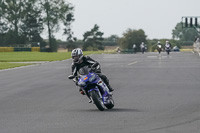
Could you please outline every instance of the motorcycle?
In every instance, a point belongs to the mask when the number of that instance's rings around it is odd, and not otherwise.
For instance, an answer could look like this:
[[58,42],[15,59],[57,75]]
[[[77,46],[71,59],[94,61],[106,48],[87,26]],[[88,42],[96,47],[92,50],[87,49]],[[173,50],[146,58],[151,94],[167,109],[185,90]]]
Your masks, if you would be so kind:
[[159,53],[160,54],[162,50],[162,46],[160,45],[159,44],[157,49]]
[[71,75],[67,78],[75,80],[76,81],[75,77],[76,78],[78,79],[78,83],[77,83],[80,88],[81,86],[81,88],[88,97],[96,106],[100,111],[104,111],[107,107],[107,109],[112,109],[114,106],[114,101],[112,97],[112,94],[109,90],[107,86],[100,77],[89,68],[86,66],[81,68],[80,69],[78,72],[78,76],[76,77],[72,75]]
[[143,55],[145,51],[145,47],[142,47],[141,49],[142,53]]
[[167,55],[169,55],[171,50],[170,46],[167,46],[165,49],[167,53]]

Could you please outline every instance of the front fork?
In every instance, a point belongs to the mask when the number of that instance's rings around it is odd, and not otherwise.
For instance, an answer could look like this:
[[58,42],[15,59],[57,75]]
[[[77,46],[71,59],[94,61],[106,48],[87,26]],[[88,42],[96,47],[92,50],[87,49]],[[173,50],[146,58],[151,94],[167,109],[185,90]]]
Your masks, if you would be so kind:
[[103,89],[103,97],[102,95],[103,99],[102,99],[104,104],[106,104],[107,103],[110,96],[112,96],[112,92],[111,94],[107,86],[102,80],[103,79],[100,79],[97,84]]
[[101,78],[97,83],[98,85],[99,86],[103,89],[104,93],[103,95],[105,95],[105,92],[109,92],[109,90],[107,86],[103,81]]
[[99,98],[102,99],[102,95],[100,91],[97,87],[96,85],[96,87],[92,89],[87,92],[86,93],[87,97],[91,100],[92,100],[92,101],[94,104],[93,100],[89,94],[92,90],[93,91],[98,92]]
[[109,90],[107,86],[103,81],[104,80],[100,79],[99,80],[97,83],[97,84],[100,88],[101,89],[103,89],[103,93],[102,95],[99,89],[99,87],[98,89],[96,85],[96,88],[91,89],[90,91],[86,92],[85,89],[83,89],[85,93],[90,100],[92,100],[89,94],[89,92],[94,91],[98,92],[100,97],[99,98],[103,100],[103,102],[107,101],[107,100],[109,96],[107,95],[111,95],[113,94],[109,94]]

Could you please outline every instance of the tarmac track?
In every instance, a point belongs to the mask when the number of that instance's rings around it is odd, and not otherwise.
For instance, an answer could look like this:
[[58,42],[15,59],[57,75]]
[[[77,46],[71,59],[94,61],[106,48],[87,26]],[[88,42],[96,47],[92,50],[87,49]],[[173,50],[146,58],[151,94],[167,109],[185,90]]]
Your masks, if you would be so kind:
[[78,93],[78,88],[75,87],[74,83],[67,78],[71,73],[71,60],[51,62],[33,66],[15,69],[0,71],[0,133],[200,133],[200,59],[198,55],[188,52],[172,53],[169,57],[163,52],[160,56],[156,53],[118,54],[113,54],[91,55],[91,57],[99,61],[102,67],[102,72],[110,79],[110,83],[115,90],[114,93],[115,106],[112,110],[98,111],[94,105],[88,103],[87,97],[83,96]]

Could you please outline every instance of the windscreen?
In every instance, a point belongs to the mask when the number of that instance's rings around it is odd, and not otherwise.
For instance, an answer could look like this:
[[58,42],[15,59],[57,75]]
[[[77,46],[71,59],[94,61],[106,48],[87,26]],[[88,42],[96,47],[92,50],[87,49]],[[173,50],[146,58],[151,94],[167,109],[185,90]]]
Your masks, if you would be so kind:
[[78,72],[80,75],[88,75],[89,71],[89,68],[87,66],[83,66],[85,67],[80,68]]

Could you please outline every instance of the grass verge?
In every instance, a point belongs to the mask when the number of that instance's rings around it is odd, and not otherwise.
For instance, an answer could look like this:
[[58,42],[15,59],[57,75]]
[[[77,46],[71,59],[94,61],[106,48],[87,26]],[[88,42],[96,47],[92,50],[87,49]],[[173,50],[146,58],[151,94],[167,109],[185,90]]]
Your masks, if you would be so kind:
[[194,50],[192,49],[180,49],[181,52],[192,52]]
[[[0,70],[3,69],[5,69],[17,67],[30,65],[33,63],[10,63],[13,62],[26,62],[43,61],[55,61],[69,59],[71,58],[71,52],[58,52],[54,53],[38,52],[0,52]],[[84,51],[84,55],[94,54],[98,54],[105,53],[102,51]]]
[[4,62],[0,62],[0,70],[5,69],[13,68],[18,67],[30,65],[33,65],[30,63],[14,63]]
[[[52,61],[63,60],[71,58],[71,52],[64,52],[66,53],[60,52],[54,53],[38,52],[0,52],[0,62],[22,62],[39,61]],[[85,54],[83,55],[96,54],[100,54],[105,52],[101,51],[87,51],[83,53]]]

